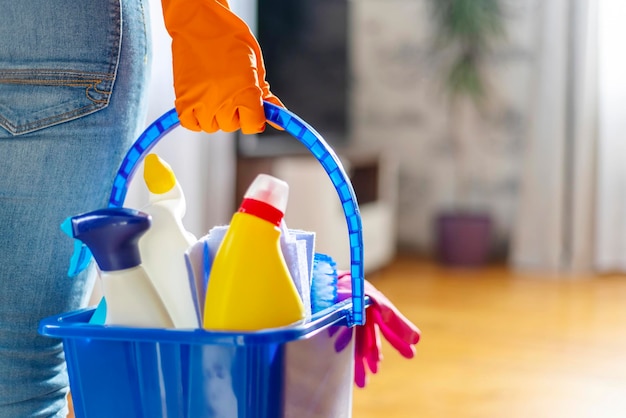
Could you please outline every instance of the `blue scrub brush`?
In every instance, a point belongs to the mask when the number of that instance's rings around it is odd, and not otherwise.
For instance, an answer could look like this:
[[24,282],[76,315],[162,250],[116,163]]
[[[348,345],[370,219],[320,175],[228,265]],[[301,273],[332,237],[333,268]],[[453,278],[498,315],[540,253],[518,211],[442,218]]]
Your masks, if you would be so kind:
[[311,297],[312,313],[314,314],[332,306],[337,302],[338,294],[338,276],[335,261],[328,255],[316,253],[314,256],[311,289]]

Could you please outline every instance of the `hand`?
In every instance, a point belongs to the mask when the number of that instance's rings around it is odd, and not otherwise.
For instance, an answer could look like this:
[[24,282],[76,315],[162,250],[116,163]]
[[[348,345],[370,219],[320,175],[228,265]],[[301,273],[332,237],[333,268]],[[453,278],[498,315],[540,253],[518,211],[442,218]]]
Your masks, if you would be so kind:
[[263,99],[284,108],[280,100],[271,93],[265,78],[266,74],[259,44],[244,21],[230,11],[227,0],[162,0],[165,24],[172,39],[172,47],[176,109],[182,126],[194,131],[205,131],[211,133],[221,130],[231,132],[241,129],[245,135],[264,131],[266,120],[263,107]]
[[[366,309],[366,325],[355,327],[355,382],[357,386],[364,387],[367,382],[367,368],[373,374],[377,373],[379,364],[382,360],[382,352],[380,334],[403,356],[410,359],[415,355],[415,346],[420,338],[420,331],[416,326],[397,310],[395,306],[379,291],[365,279],[365,295],[370,297],[372,304]],[[352,297],[351,284],[351,278],[349,274],[345,273],[339,276],[338,283],[338,300],[343,300]],[[352,328],[338,336],[335,345],[336,350],[340,351],[348,345],[352,335]]]

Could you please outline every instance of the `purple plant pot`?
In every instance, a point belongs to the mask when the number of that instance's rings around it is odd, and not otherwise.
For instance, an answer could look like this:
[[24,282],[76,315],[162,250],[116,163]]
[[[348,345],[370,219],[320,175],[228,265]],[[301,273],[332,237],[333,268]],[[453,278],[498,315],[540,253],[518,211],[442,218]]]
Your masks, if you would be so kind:
[[438,260],[445,265],[457,267],[478,267],[483,265],[488,261],[491,249],[492,239],[492,221],[489,215],[482,213],[456,212],[439,214],[436,219],[436,248]]

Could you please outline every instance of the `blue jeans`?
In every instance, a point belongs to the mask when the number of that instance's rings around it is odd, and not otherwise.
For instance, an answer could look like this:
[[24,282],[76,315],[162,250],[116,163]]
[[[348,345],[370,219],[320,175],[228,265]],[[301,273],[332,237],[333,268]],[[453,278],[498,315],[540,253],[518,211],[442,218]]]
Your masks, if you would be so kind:
[[66,398],[68,384],[61,341],[37,335],[38,322],[44,317],[76,309],[85,304],[94,282],[93,268],[72,279],[66,275],[73,246],[72,240],[61,232],[59,226],[66,217],[105,206],[113,177],[125,153],[142,128],[145,116],[145,93],[150,62],[148,20],[141,0],[0,0],[0,417],[64,417],[67,413]]

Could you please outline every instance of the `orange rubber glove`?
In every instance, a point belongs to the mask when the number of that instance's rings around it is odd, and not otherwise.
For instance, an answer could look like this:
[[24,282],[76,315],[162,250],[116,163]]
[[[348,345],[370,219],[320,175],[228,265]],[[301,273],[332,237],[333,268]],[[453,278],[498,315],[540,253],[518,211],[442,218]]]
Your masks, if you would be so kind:
[[165,24],[172,39],[173,71],[176,100],[175,105],[182,126],[194,131],[205,131],[211,133],[221,130],[231,132],[241,129],[245,135],[264,131],[266,119],[263,108],[263,100],[285,107],[271,92],[265,78],[266,73],[259,44],[245,22],[231,11],[226,0],[162,0]]

